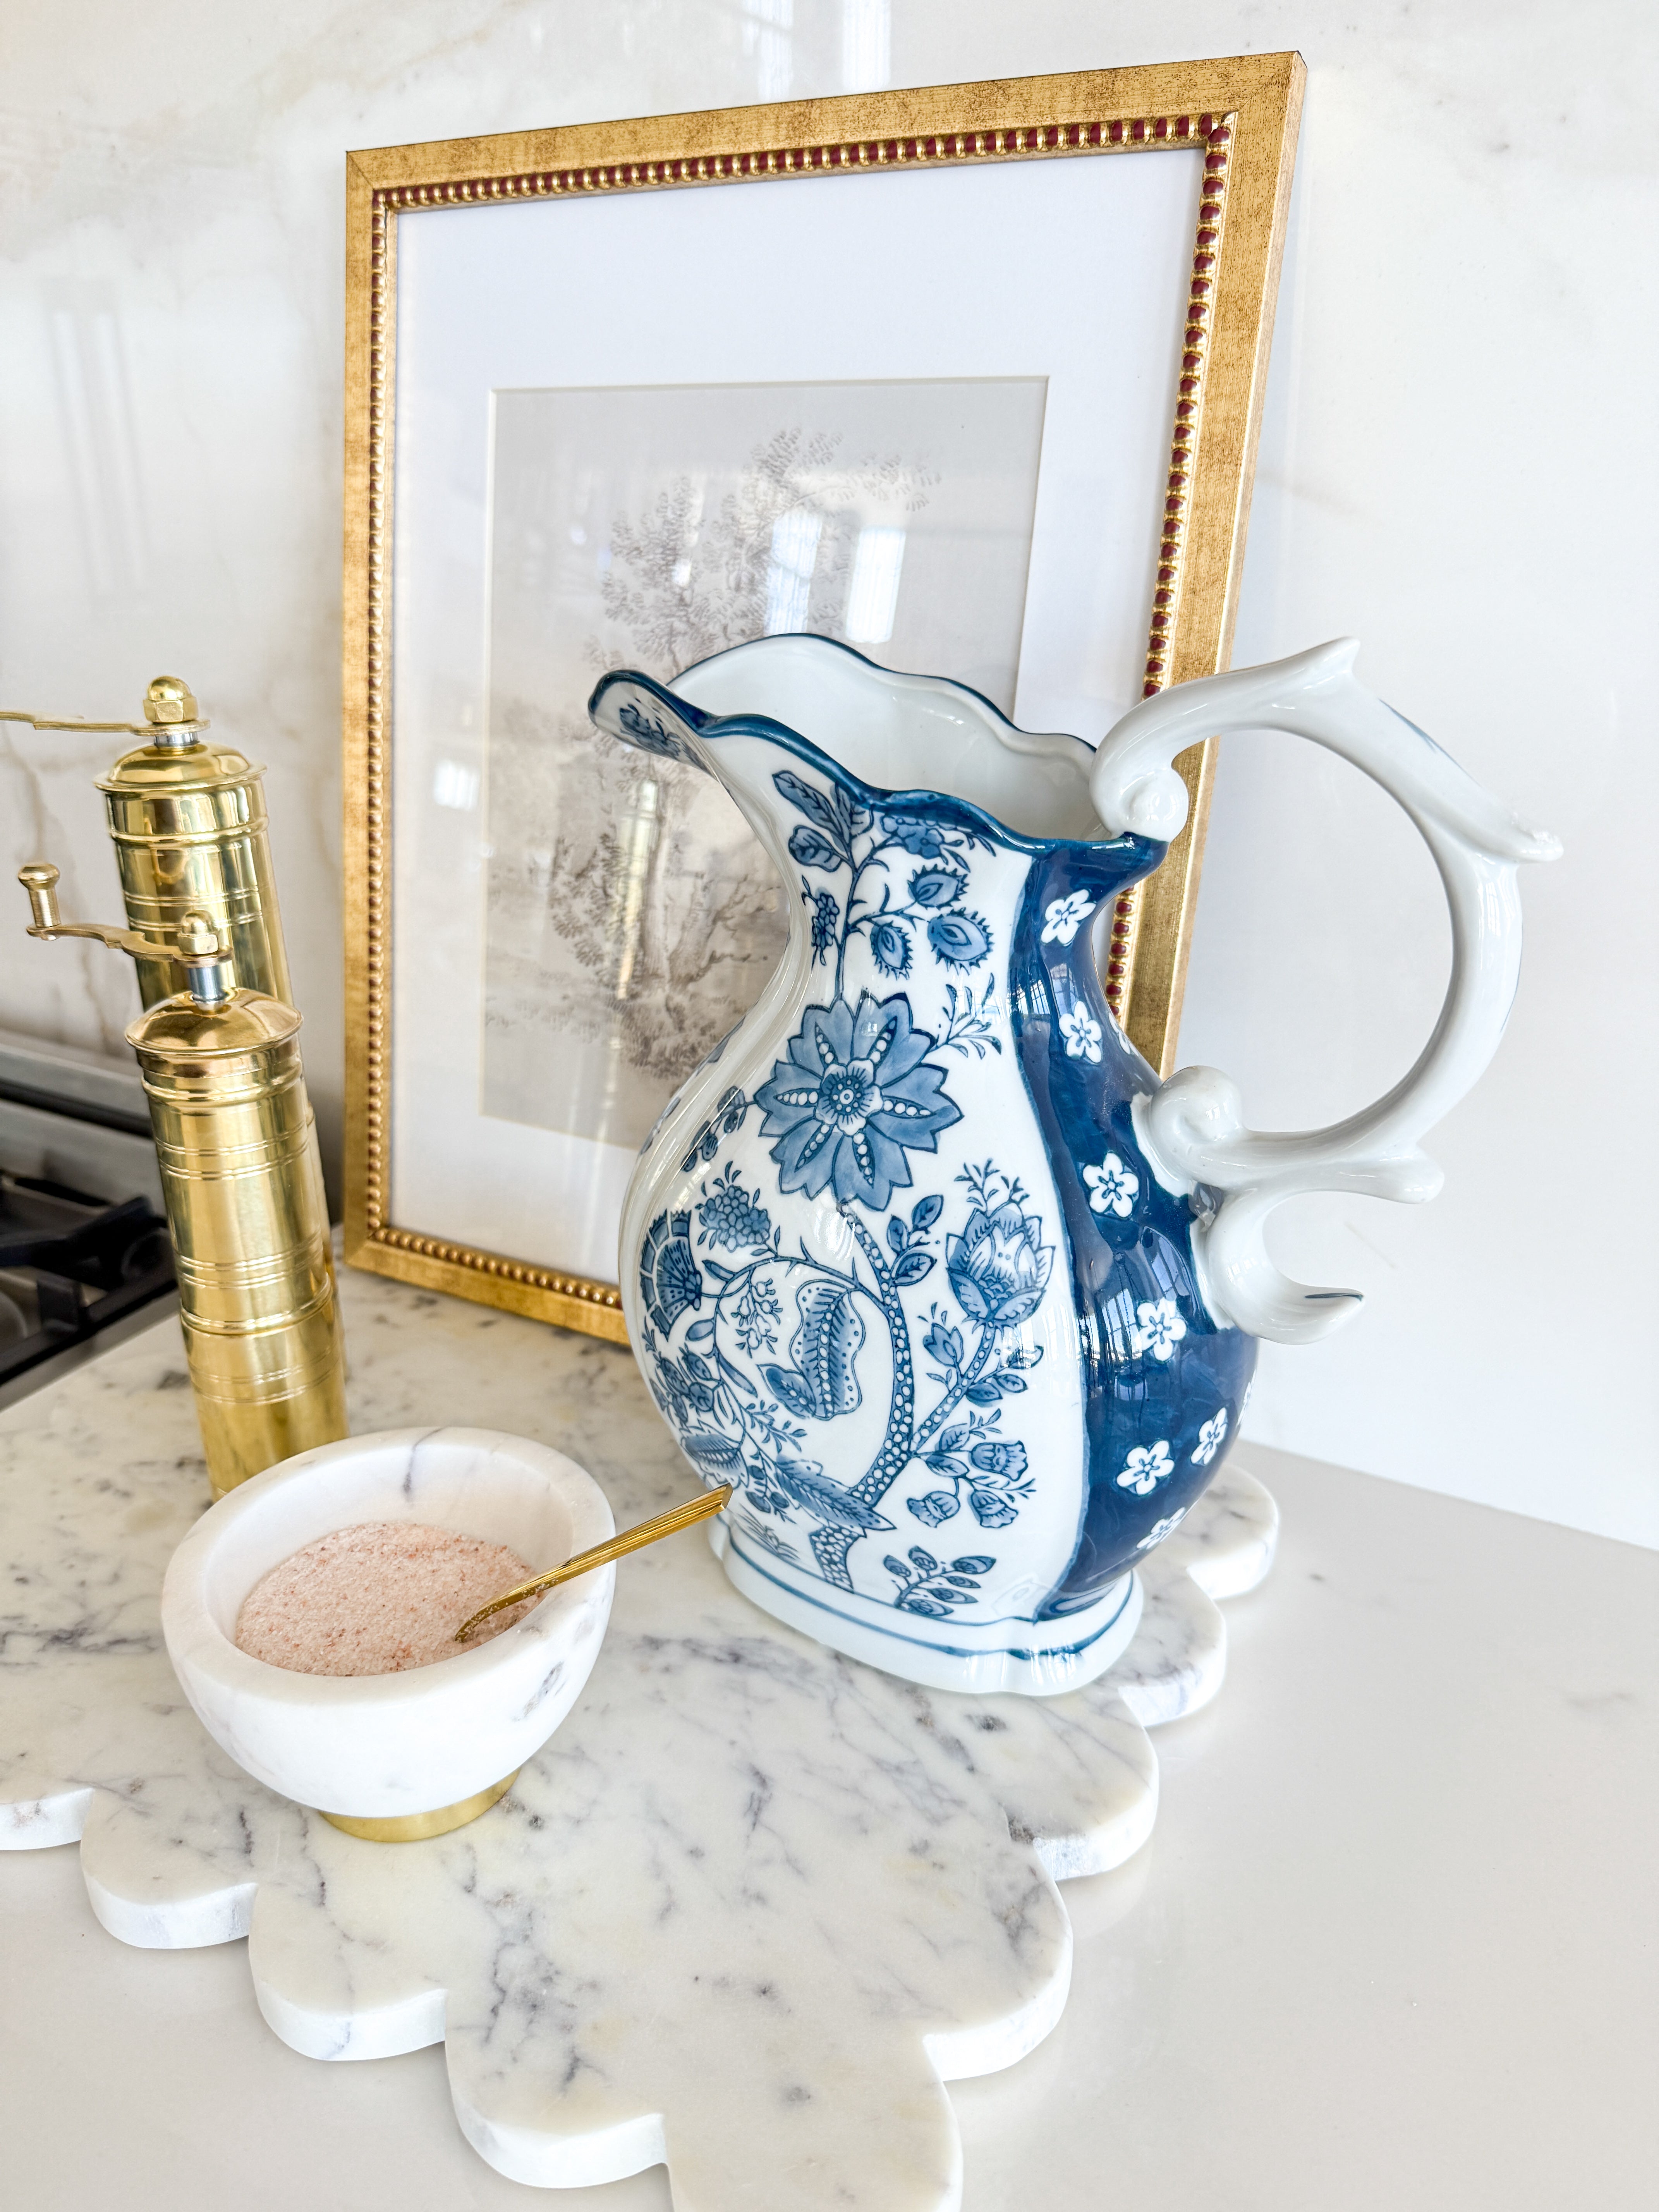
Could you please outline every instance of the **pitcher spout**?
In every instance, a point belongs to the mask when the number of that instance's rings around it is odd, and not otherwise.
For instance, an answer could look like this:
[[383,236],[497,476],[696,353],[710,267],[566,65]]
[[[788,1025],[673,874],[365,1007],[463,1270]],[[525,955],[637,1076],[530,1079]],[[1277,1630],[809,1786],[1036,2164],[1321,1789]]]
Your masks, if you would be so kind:
[[779,764],[767,756],[775,747],[831,782],[850,807],[903,811],[939,808],[981,847],[1027,854],[1060,842],[1102,848],[1084,866],[1101,891],[1121,886],[1158,863],[1164,848],[1146,837],[1113,836],[1101,825],[1090,793],[1093,750],[1074,735],[1022,731],[981,696],[960,684],[886,670],[834,640],[790,635],[757,640],[693,665],[665,685],[635,671],[617,671],[602,678],[588,704],[596,726],[629,745],[703,768],[720,781],[770,847],[768,826],[780,813]]

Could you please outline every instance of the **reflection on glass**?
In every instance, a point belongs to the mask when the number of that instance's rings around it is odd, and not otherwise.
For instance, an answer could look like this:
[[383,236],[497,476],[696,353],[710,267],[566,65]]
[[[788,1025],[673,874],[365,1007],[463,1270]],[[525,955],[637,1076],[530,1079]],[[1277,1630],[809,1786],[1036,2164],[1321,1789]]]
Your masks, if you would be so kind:
[[788,97],[793,75],[793,0],[746,0],[743,10],[744,52],[757,58],[758,93],[762,101],[775,101]]
[[628,1000],[635,981],[652,858],[655,849],[659,820],[660,786],[649,779],[636,787],[634,809],[620,826],[618,866],[613,871],[608,888],[606,932],[606,964],[614,973],[613,998],[619,1006]]
[[799,509],[780,517],[773,526],[767,584],[766,635],[798,633],[806,626],[811,582],[823,520],[821,514]]
[[849,93],[884,88],[888,83],[890,64],[890,0],[842,0],[842,70],[843,88]]
[[437,763],[434,774],[433,797],[438,805],[459,811],[471,811],[477,805],[480,781],[478,770],[465,764],[449,759],[441,759]]
[[906,539],[904,529],[890,526],[877,526],[864,528],[859,533],[846,618],[846,635],[848,641],[859,645],[886,643],[893,635]]

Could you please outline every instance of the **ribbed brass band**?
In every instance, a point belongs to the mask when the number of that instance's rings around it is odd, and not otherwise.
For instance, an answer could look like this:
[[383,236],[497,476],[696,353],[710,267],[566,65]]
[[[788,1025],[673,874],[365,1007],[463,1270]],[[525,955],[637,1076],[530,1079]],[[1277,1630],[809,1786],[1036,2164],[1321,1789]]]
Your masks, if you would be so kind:
[[[210,827],[168,830],[168,842],[184,846],[205,845],[219,841],[226,826],[246,830],[264,830],[268,828],[268,818],[263,811],[248,812],[240,809],[228,823],[216,823]],[[148,845],[153,843],[158,832],[155,824],[141,830],[129,830],[112,823],[108,833],[117,843]],[[246,798],[242,787],[234,787]]]
[[216,1498],[267,1467],[348,1434],[342,1345],[320,1166],[297,1042],[300,1020],[291,1009],[254,993],[238,992],[222,1011],[203,1014],[180,996],[155,1006],[129,1030],[146,1088],[175,1254],[182,1328],[211,1487]]
[[399,1842],[426,1839],[449,1832],[471,1822],[490,1808],[509,1790],[522,1770],[516,1770],[503,1780],[457,1803],[421,1814],[381,1818],[356,1817],[323,1812],[320,1816],[342,1831],[362,1838],[380,1842]]

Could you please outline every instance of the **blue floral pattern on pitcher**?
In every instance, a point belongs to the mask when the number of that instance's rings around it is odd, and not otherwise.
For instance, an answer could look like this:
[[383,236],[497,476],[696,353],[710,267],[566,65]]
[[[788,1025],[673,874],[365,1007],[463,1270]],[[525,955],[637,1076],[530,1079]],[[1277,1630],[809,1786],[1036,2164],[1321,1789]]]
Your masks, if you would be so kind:
[[693,1078],[665,1123],[686,1133],[660,1167],[649,1143],[635,1182],[664,1194],[638,1224],[631,1298],[636,1351],[659,1407],[700,1474],[733,1486],[728,1538],[758,1574],[826,1605],[942,1626],[935,1634],[1070,1646],[1074,1617],[1085,1642],[1121,1612],[1125,1576],[1178,1522],[1222,1455],[1254,1362],[1252,1341],[1212,1322],[1194,1285],[1188,1204],[1162,1191],[1141,1154],[1130,1109],[1155,1080],[1109,1011],[1094,962],[1095,916],[1162,855],[1152,842],[1020,839],[965,800],[869,787],[776,722],[709,717],[629,675],[600,685],[595,718],[633,741],[722,769],[743,745],[751,812],[764,799],[775,854],[794,870],[805,983],[775,1047],[749,1036],[760,1008],[720,1047],[721,1075]]

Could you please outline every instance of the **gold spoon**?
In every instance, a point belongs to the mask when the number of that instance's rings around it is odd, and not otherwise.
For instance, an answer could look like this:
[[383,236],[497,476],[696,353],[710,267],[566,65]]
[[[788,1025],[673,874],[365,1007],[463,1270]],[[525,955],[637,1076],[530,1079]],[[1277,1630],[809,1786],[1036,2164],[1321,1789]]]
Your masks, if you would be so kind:
[[679,1531],[720,1511],[733,1495],[732,1485],[724,1484],[569,1559],[562,1565],[523,1583],[491,1601],[469,1618],[455,1633],[454,1641],[464,1642],[483,1621],[500,1611]]

